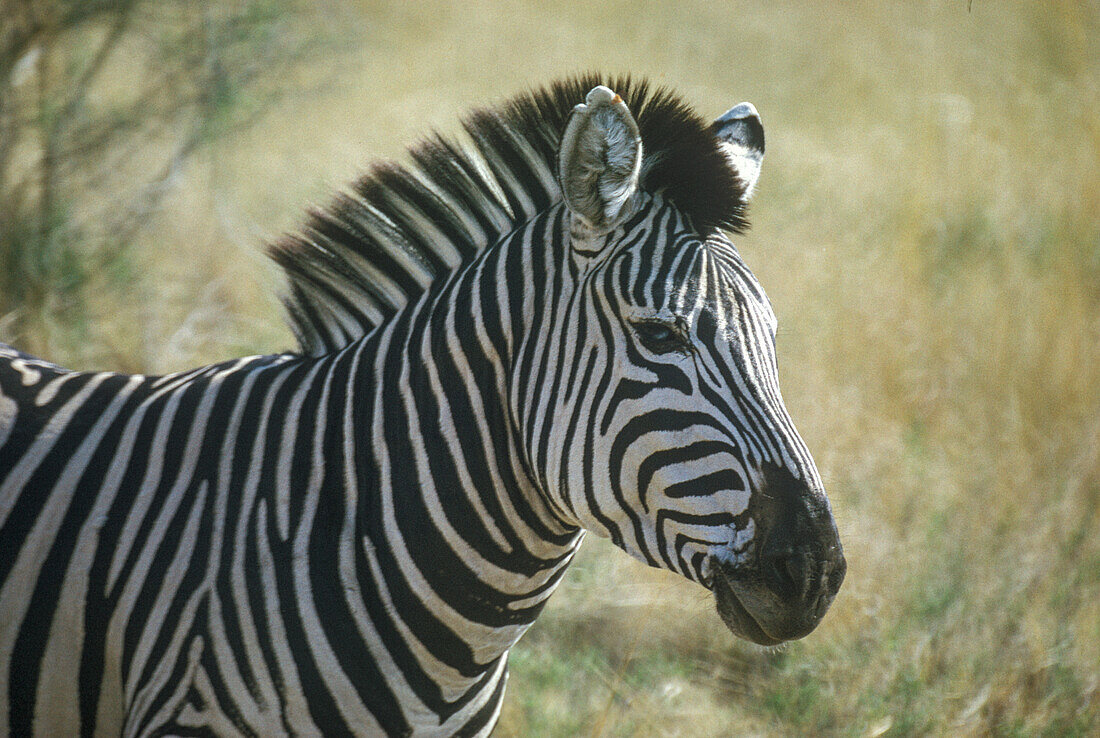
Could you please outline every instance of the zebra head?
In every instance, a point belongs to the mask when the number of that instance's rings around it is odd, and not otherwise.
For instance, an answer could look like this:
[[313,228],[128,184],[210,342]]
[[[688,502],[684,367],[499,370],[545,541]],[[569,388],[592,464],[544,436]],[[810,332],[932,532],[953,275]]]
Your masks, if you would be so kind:
[[641,112],[636,122],[626,102],[607,87],[596,87],[574,109],[562,138],[558,170],[571,242],[566,250],[575,287],[556,315],[563,386],[548,385],[533,406],[545,409],[546,476],[551,500],[580,526],[600,534],[645,563],[675,571],[712,589],[723,622],[737,635],[765,645],[805,636],[819,623],[844,578],[846,564],[821,478],[780,397],[775,351],[776,319],[765,293],[719,226],[736,231],[760,169],[764,148],[763,129],[754,107],[743,102],[709,125],[699,124],[697,141],[667,141],[668,130]]

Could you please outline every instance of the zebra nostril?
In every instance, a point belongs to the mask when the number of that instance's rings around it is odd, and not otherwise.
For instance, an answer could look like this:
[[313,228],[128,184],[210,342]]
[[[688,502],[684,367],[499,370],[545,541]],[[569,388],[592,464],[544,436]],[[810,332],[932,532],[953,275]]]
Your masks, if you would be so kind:
[[832,596],[836,594],[845,578],[847,566],[846,561],[843,554],[839,554],[832,569],[828,574],[826,584],[829,595]]
[[792,596],[798,593],[800,589],[800,584],[803,578],[799,557],[789,551],[769,557],[765,567],[765,576],[770,587],[779,594],[786,596]]

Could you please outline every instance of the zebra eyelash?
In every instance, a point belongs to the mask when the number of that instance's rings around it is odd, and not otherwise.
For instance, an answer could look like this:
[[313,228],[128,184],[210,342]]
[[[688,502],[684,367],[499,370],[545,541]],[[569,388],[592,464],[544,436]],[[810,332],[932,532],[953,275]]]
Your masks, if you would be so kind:
[[693,347],[684,326],[677,319],[667,320],[652,318],[628,320],[631,329],[640,343],[650,352],[657,355],[662,355],[675,352],[684,353],[691,353]]

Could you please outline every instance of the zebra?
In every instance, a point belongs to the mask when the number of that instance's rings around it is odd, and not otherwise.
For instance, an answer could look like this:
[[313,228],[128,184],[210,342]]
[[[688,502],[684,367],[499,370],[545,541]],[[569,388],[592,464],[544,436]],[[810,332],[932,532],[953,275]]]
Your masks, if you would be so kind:
[[380,163],[268,250],[287,278],[286,306],[297,351],[241,359],[162,376],[74,372],[3,346],[0,352],[0,724],[8,735],[488,735],[500,715],[510,650],[543,608],[589,530],[651,566],[671,570],[712,590],[718,613],[733,634],[764,645],[806,636],[820,622],[844,578],[846,562],[820,476],[780,397],[774,347],[777,320],[766,296],[727,235],[747,228],[746,209],[764,157],[763,129],[755,107],[743,102],[709,124],[673,92],[639,79],[588,74],[559,81],[466,116],[463,138],[434,135],[409,150],[407,164]]

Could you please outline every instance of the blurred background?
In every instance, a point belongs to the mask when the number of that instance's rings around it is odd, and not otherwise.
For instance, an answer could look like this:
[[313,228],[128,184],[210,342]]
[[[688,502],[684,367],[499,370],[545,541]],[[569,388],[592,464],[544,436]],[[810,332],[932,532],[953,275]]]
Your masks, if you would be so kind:
[[292,347],[277,301],[281,283],[261,248],[377,157],[393,157],[430,129],[456,133],[461,113],[569,73],[593,69],[644,75],[675,88],[708,117],[746,99],[759,107],[767,130],[767,159],[752,209],[753,229],[737,243],[768,291],[780,320],[780,369],[787,403],[826,479],[848,556],[849,576],[823,626],[802,641],[770,651],[730,638],[704,590],[636,563],[602,541],[589,540],[566,581],[516,652],[499,736],[1094,735],[1100,731],[1100,15],[1096,0],[774,3],[326,2],[276,0],[194,3],[177,0],[0,0],[0,340],[74,368],[164,373],[248,353],[271,353]]

